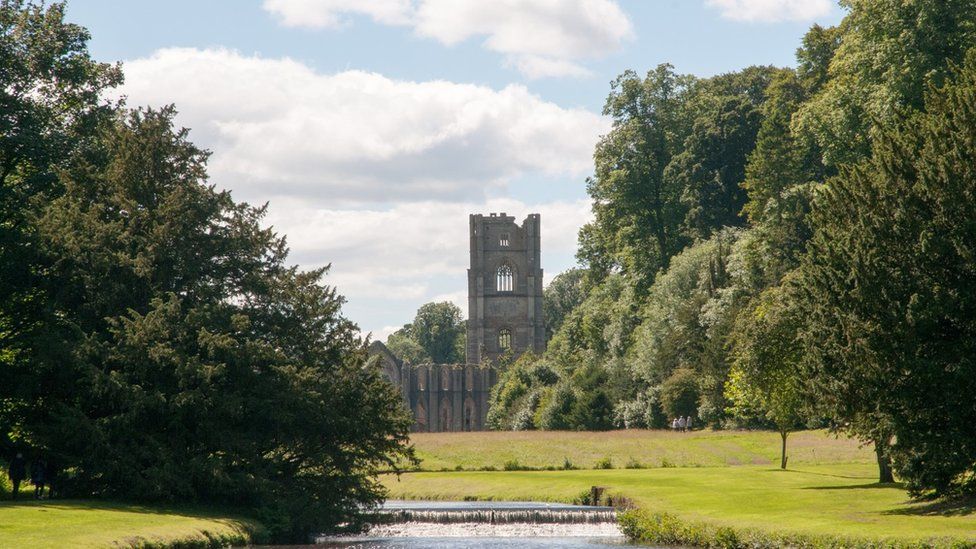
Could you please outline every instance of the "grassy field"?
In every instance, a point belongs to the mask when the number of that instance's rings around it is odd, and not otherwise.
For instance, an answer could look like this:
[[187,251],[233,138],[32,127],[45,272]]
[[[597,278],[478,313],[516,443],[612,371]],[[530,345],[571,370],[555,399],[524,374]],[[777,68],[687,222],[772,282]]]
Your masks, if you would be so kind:
[[[834,544],[839,539],[912,541],[933,539],[962,541],[965,546],[976,546],[976,513],[972,504],[947,505],[912,502],[898,485],[879,485],[872,452],[848,440],[838,440],[822,432],[800,433],[791,437],[790,466],[786,472],[768,464],[778,461],[778,436],[774,433],[738,432],[706,432],[691,434],[626,431],[605,433],[489,433],[419,434],[412,437],[425,469],[452,469],[460,465],[468,471],[415,472],[383,478],[392,498],[454,500],[533,500],[571,502],[592,486],[606,486],[609,493],[630,498],[645,518],[668,514],[684,525],[700,525],[762,535],[782,540],[784,536],[831,536]],[[513,471],[475,471],[488,465],[498,468],[511,459],[532,467],[560,466],[566,458],[584,468],[610,456],[615,469],[601,470]],[[652,468],[624,469],[628,461],[641,462]]]
[[671,513],[685,520],[766,531],[882,538],[921,539],[948,536],[976,541],[976,515],[971,507],[945,508],[909,502],[904,490],[897,487],[876,485],[876,468],[866,464],[803,465],[786,471],[763,466],[618,470],[465,472],[410,473],[383,479],[393,498],[455,500],[471,499],[571,501],[592,485],[607,486],[610,492],[626,496],[646,511]]
[[164,547],[177,542],[218,542],[213,546],[241,545],[250,539],[249,532],[253,525],[245,520],[223,517],[216,514],[177,509],[157,508],[89,501],[5,500],[0,503],[0,548],[30,547],[41,548]]
[[[537,431],[449,433],[414,433],[411,438],[421,462],[420,469],[425,471],[463,470],[503,469],[506,462],[516,462],[523,467],[540,469],[548,467],[561,468],[568,459],[574,467],[582,469],[593,468],[598,461],[609,458],[614,468],[623,468],[627,466],[656,467],[668,466],[694,467],[779,464],[780,435],[770,432],[742,431],[699,431],[688,433],[676,433],[664,431],[628,430],[603,432],[543,432]],[[842,463],[869,463],[874,461],[873,451],[849,439],[836,437],[823,431],[805,431],[790,435],[789,442],[790,465],[803,465]]]

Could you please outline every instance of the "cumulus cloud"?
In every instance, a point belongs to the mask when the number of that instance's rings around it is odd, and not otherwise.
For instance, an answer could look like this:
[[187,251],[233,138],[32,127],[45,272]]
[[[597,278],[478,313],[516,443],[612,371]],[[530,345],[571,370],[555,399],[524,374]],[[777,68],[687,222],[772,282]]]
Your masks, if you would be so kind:
[[535,180],[579,182],[592,168],[591,152],[599,135],[609,130],[606,119],[584,110],[561,108],[515,85],[499,89],[440,81],[408,83],[361,71],[321,74],[297,61],[246,56],[224,49],[163,49],[146,58],[126,62],[126,82],[123,92],[130,106],[175,103],[180,113],[177,123],[190,128],[192,141],[211,150],[210,175],[216,185],[233,190],[235,198],[257,203],[271,201],[267,222],[288,237],[292,261],[306,268],[333,265],[326,281],[347,297],[346,313],[366,331],[383,338],[394,326],[407,322],[422,303],[449,299],[466,311],[466,270],[468,266],[468,214],[505,211],[521,220],[529,213],[542,213],[543,263],[547,277],[572,265],[578,228],[590,218],[588,201],[525,202],[505,197],[502,187],[514,180],[523,185]]
[[365,15],[380,23],[394,25],[408,24],[412,8],[410,0],[266,0],[262,3],[264,9],[280,18],[282,24],[292,27],[333,28],[340,27],[344,22],[342,18],[343,14],[352,14]]
[[384,0],[373,2],[358,2],[354,0],[265,0],[263,9],[275,14],[285,26],[320,28],[334,28],[340,25],[344,15],[364,15],[381,24],[408,26],[418,35],[436,40],[446,45],[453,45],[474,38],[482,38],[485,49],[504,54],[507,63],[531,78],[554,76],[582,76],[590,73],[578,61],[608,55],[619,49],[623,42],[633,36],[633,29],[630,21],[614,0],[401,0]]
[[723,17],[734,20],[745,21],[777,22],[782,21],[809,21],[830,13],[834,2],[830,0],[706,0],[706,5],[720,9]]
[[483,198],[490,189],[504,187],[511,179],[532,173],[579,178],[590,170],[594,142],[609,129],[607,120],[584,109],[567,109],[544,100],[517,84],[500,89],[441,81],[415,82],[397,80],[359,70],[323,75],[294,60],[247,56],[225,49],[172,48],[160,50],[149,57],[126,62],[125,94],[130,105],[175,103],[180,113],[179,123],[193,129],[193,139],[215,151],[209,168],[217,184],[231,187],[243,197],[293,196],[351,207],[365,203],[426,200],[469,201]]

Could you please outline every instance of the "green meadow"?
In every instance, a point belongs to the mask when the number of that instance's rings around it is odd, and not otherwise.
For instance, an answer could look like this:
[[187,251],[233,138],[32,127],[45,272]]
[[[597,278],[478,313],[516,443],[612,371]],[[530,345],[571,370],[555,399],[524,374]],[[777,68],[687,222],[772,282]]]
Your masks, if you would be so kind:
[[24,499],[10,502],[8,494],[0,494],[0,548],[86,548],[219,547],[246,544],[252,537],[255,525],[247,520],[227,517],[219,513],[180,508],[153,507],[94,501],[66,500],[42,500]]
[[[613,468],[638,467],[698,467],[779,464],[781,440],[778,434],[764,431],[694,431],[689,433],[648,430],[623,430],[599,432],[543,431],[440,433],[415,433],[411,435],[422,471],[503,469],[506,463],[532,469],[563,468],[567,461],[574,467],[582,469],[594,468],[598,462],[609,459]],[[837,437],[824,431],[805,431],[790,435],[789,442],[790,465],[804,465],[834,463],[869,463],[874,461],[874,452],[845,437]]]
[[[605,486],[609,494],[625,497],[639,510],[628,517],[633,537],[650,542],[668,541],[737,546],[720,540],[720,536],[768,540],[804,540],[795,545],[821,546],[948,545],[976,545],[976,515],[970,502],[957,504],[912,502],[901,485],[879,485],[871,451],[821,432],[806,432],[791,436],[790,465],[786,471],[778,469],[778,437],[775,433],[731,432],[674,433],[626,431],[601,433],[478,433],[414,435],[422,469],[495,467],[513,459],[532,467],[558,466],[568,459],[583,468],[576,470],[421,471],[383,478],[392,498],[447,500],[528,500],[573,502],[592,486]],[[661,517],[675,523],[665,535],[657,530]],[[609,456],[613,469],[592,469],[594,463]],[[643,462],[648,468],[625,468],[628,463]],[[712,537],[701,537],[700,530],[714,533]],[[674,530],[684,535],[672,537]]]

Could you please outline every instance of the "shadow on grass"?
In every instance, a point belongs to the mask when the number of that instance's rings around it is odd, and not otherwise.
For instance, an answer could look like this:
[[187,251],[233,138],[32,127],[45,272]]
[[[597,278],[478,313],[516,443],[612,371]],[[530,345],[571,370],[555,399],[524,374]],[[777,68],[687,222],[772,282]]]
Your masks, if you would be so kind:
[[885,489],[889,488],[902,489],[904,484],[898,482],[892,483],[884,483],[876,482],[872,483],[851,485],[823,486],[814,486],[801,488],[807,490],[839,490],[862,489]]
[[791,468],[783,470],[782,469],[777,468],[770,471],[778,471],[786,473],[799,473],[803,474],[846,479],[859,480],[871,478],[863,475],[856,475],[858,476],[837,474],[818,472]]
[[923,504],[919,504],[886,511],[882,514],[889,515],[912,516],[961,516],[970,515],[976,513],[976,498],[970,498],[961,500],[937,501]]
[[167,515],[201,519],[238,521],[242,519],[244,514],[240,510],[232,509],[222,509],[191,505],[147,505],[120,501],[57,499],[51,500],[20,499],[15,500],[0,500],[0,510],[23,509],[31,509],[39,511],[47,510],[78,511],[110,511],[147,514]]

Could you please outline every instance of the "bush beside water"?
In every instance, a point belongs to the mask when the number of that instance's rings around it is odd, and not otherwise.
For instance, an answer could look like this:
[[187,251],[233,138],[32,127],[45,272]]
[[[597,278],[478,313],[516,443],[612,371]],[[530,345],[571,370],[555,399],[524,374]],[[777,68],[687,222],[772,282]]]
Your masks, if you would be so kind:
[[766,532],[750,529],[741,529],[698,522],[685,521],[672,514],[651,512],[639,509],[624,510],[618,514],[618,523],[622,532],[632,542],[666,545],[732,549],[770,549],[784,547],[803,549],[835,548],[872,549],[972,548],[975,544],[971,541],[933,538],[925,540],[913,541],[886,539],[863,539],[826,534],[818,535]]

